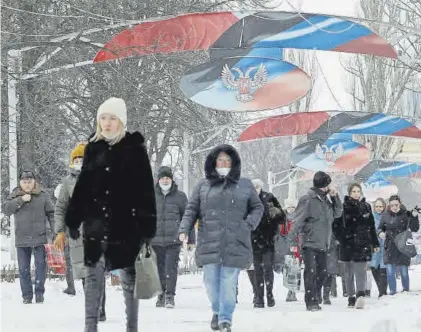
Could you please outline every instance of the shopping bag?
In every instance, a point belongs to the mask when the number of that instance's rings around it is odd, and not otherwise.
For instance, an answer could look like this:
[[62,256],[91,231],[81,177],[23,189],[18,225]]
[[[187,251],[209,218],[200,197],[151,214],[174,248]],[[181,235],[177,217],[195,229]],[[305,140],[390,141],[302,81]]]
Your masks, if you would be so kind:
[[291,291],[296,292],[300,291],[301,279],[301,266],[298,258],[291,255],[285,255],[285,264],[283,268],[283,283],[284,287]]
[[47,260],[47,264],[49,268],[54,274],[59,275],[66,275],[66,265],[64,253],[62,250],[55,248],[54,244],[49,243],[51,244],[46,244],[44,245],[46,252]]
[[150,245],[144,244],[141,249],[136,259],[135,264],[136,275],[135,290],[135,295],[137,299],[150,299],[162,293],[162,290],[158,271],[156,259],[156,255]]

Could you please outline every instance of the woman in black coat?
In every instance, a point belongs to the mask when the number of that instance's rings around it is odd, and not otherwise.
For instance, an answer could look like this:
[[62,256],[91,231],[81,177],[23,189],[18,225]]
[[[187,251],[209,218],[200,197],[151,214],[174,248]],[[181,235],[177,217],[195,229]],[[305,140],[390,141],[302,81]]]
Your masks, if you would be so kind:
[[[352,183],[348,189],[348,196],[345,196],[343,207],[343,217],[336,219],[332,227],[334,234],[340,245],[340,260],[344,262],[346,286],[346,290],[348,294],[348,306],[362,309],[365,305],[366,273],[367,262],[371,260],[371,256],[373,249],[377,252],[379,249],[379,243],[375,227],[374,217],[372,213],[371,207],[362,196],[362,189],[360,185],[356,183]],[[356,289],[355,291],[354,277],[356,282]]]
[[85,283],[85,332],[97,332],[98,314],[102,284],[98,281],[105,270],[121,269],[120,275],[126,307],[127,321],[127,332],[138,332],[138,300],[134,297],[135,275],[134,263],[142,245],[155,236],[156,228],[156,209],[154,183],[150,163],[142,135],[138,132],[130,133],[125,131],[127,115],[125,102],[118,98],[110,98],[99,107],[97,118],[97,132],[90,139],[85,151],[82,169],[77,182],[66,215],[65,220],[71,238],[76,239],[80,236],[79,228],[82,223],[84,246],[84,260],[87,267],[87,275]]
[[410,264],[410,257],[400,252],[396,246],[394,241],[397,235],[405,231],[409,228],[412,232],[417,232],[419,229],[419,222],[417,209],[409,212],[402,203],[398,195],[392,195],[389,200],[389,208],[382,216],[378,229],[380,238],[385,240],[384,262],[386,265],[387,273],[387,277],[390,293],[393,296],[396,292],[396,270],[400,270],[403,291],[409,291],[409,279],[408,268]]

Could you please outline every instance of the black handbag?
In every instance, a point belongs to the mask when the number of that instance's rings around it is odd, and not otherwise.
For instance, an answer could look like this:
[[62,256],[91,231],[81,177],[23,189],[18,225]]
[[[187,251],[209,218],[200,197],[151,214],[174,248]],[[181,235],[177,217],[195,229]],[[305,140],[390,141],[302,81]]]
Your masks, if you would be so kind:
[[416,248],[413,239],[412,233],[410,229],[409,228],[411,217],[409,216],[407,225],[406,230],[400,233],[395,237],[394,242],[398,250],[403,254],[411,258],[415,257],[417,254]]

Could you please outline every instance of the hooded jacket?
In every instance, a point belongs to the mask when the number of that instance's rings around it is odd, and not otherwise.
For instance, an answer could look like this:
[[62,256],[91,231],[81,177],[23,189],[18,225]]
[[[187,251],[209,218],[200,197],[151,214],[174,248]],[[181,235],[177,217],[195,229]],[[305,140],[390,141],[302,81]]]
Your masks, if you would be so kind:
[[[263,214],[263,206],[251,181],[241,177],[241,160],[236,150],[231,145],[220,145],[212,150],[205,160],[205,172],[206,178],[195,187],[180,226],[179,233],[189,234],[196,220],[200,220],[198,230],[196,254],[196,262],[199,267],[209,264],[222,264],[223,266],[244,269],[250,266],[253,257],[252,253],[251,232],[257,228]],[[216,170],[216,160],[220,152],[224,152],[230,156],[232,164],[229,174],[225,177],[220,177]]]
[[156,195],[157,215],[157,228],[156,235],[152,241],[152,244],[157,246],[180,245],[181,243],[178,238],[178,232],[180,225],[187,203],[187,198],[184,192],[179,190],[177,185],[173,180],[171,190],[166,194],[164,194],[158,183],[155,188]]

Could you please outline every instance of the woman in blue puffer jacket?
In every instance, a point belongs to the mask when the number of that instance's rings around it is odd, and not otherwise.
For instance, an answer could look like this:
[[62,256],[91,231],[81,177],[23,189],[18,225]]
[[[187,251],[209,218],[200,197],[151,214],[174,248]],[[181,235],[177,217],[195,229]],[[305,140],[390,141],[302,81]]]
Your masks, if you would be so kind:
[[[379,238],[380,247],[380,251],[372,253],[372,259],[370,263],[372,274],[378,288],[379,292],[379,298],[387,294],[387,279],[386,266],[384,263],[384,240]],[[385,211],[387,206],[386,201],[382,198],[378,198],[374,203],[374,211],[373,215],[375,220],[375,226],[377,231],[380,223],[381,216]]]

